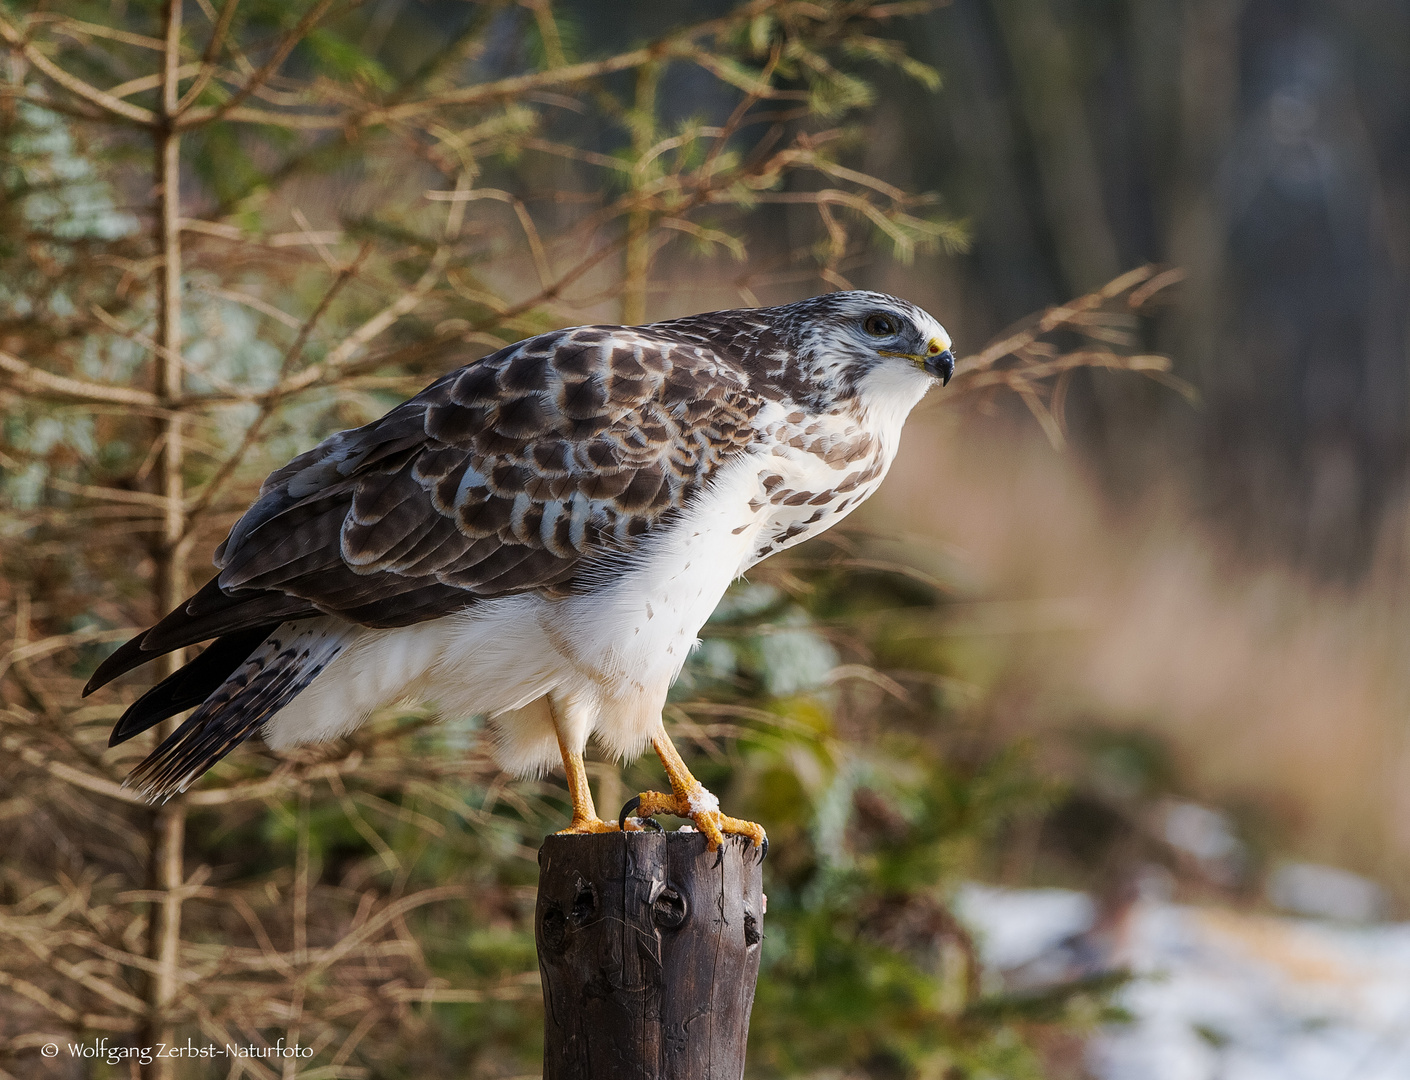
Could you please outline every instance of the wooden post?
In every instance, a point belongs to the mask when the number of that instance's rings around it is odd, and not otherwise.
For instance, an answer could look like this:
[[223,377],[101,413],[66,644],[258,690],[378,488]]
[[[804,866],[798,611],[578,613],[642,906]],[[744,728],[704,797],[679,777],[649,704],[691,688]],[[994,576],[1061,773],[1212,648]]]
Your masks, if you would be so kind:
[[693,832],[548,836],[539,852],[540,876],[536,916],[536,939],[545,1003],[545,1080],[741,1080],[748,1024],[759,969],[763,924],[762,878],[757,851],[747,840],[730,836],[719,853],[707,852],[704,835]]

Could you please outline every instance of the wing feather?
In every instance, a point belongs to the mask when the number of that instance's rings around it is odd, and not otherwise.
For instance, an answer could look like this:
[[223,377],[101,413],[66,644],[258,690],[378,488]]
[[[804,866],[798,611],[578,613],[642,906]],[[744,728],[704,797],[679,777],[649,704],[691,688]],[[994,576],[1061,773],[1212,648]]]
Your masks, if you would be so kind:
[[370,425],[336,434],[268,476],[256,500],[215,553],[220,572],[214,582],[104,664],[89,689],[162,652],[280,619],[329,614],[370,626],[402,626],[458,611],[487,598],[534,590],[557,595],[593,581],[584,571],[597,559],[633,547],[702,489],[723,463],[753,442],[753,420],[763,404],[738,357],[666,328],[582,327],[534,337],[452,372]]

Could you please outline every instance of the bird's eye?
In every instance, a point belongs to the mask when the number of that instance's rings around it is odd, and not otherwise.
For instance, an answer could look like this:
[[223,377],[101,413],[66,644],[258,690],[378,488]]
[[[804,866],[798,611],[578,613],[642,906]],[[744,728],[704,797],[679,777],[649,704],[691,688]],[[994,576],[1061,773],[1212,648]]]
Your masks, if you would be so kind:
[[863,324],[864,330],[870,335],[877,337],[887,337],[892,336],[898,332],[897,324],[889,315],[875,313],[866,317]]

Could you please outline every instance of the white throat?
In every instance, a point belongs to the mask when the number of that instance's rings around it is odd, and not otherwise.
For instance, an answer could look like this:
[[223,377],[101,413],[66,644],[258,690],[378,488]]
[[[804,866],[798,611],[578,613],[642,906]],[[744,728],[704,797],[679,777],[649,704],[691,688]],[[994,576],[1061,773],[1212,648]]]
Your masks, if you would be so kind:
[[920,369],[896,364],[881,364],[869,371],[858,384],[857,404],[865,417],[867,427],[879,434],[893,453],[905,420],[935,382],[933,378]]

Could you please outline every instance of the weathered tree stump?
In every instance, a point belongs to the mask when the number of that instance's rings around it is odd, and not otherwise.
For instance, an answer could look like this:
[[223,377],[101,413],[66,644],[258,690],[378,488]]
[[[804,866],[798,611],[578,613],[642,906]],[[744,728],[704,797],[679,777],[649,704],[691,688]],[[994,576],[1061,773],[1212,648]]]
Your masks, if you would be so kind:
[[721,853],[708,852],[703,834],[634,832],[548,837],[539,852],[540,876],[536,916],[536,941],[546,1005],[544,1080],[739,1080],[743,1073],[748,1025],[759,968],[763,923],[762,879],[757,851],[746,839],[728,837]]

